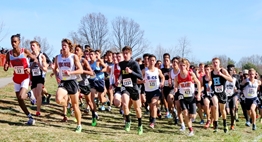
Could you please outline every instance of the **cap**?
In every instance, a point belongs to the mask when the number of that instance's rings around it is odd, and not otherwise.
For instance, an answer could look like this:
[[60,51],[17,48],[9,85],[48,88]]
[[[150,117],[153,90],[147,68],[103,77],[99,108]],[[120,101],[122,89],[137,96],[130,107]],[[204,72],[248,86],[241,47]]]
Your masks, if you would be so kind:
[[243,69],[243,74],[248,74],[248,70],[246,68],[244,71]]

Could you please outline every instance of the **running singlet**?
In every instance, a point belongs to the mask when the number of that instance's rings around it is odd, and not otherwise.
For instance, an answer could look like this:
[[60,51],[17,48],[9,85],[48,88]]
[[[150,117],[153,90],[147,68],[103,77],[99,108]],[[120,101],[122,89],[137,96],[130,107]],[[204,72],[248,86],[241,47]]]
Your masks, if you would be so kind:
[[[203,78],[203,85],[204,89],[203,92],[205,95],[210,97],[212,92],[212,91],[211,87],[208,87],[209,86],[208,83],[210,81],[206,80],[206,76],[205,75],[201,78]],[[207,87],[208,88],[210,89],[208,91]]]
[[258,86],[258,80],[255,80],[253,84],[248,78],[247,80],[248,84],[245,88],[244,86],[243,93],[246,99],[247,98],[251,98],[249,99],[257,97],[257,92],[259,84]]
[[[79,85],[81,85],[85,86],[89,85],[88,76],[88,75],[83,73],[83,74],[76,75],[76,80],[78,81]],[[80,61],[81,65],[83,66],[83,70],[87,70],[86,69],[84,66],[84,62],[83,64],[84,58],[81,58]]]
[[[224,94],[225,90],[225,87],[226,79],[220,76],[221,75],[216,75],[215,76],[214,71],[211,72],[212,83],[211,87],[214,92],[214,94]],[[222,69],[220,71],[222,74]]]
[[235,87],[236,83],[236,79],[237,78],[233,77],[232,76],[233,82],[226,81],[225,88],[225,92],[227,96],[232,96],[235,92],[236,85]]
[[171,69],[172,68],[161,68],[161,70],[165,78],[164,85],[164,87],[170,88],[169,85],[169,80],[168,82],[169,78],[169,73]]
[[151,92],[156,90],[159,89],[160,84],[159,77],[159,72],[157,68],[155,68],[155,69],[152,73],[146,66],[145,70],[145,74],[144,78],[145,82],[144,84],[146,93],[147,92]]
[[65,58],[62,57],[62,54],[61,54],[57,56],[57,61],[59,72],[59,78],[62,80],[74,80],[76,79],[76,75],[68,75],[64,73],[67,71],[73,71],[75,70],[74,57],[75,55],[74,54],[70,54],[69,57]]
[[[120,75],[120,69],[119,65],[115,64],[111,67],[111,70],[110,77],[111,75],[110,79],[110,83],[111,85],[116,83],[117,82],[118,82]],[[118,87],[122,85],[120,83],[118,84],[119,86]]]
[[[30,61],[31,70],[31,74],[32,78],[39,77],[40,77],[44,78],[45,76],[45,72],[41,70],[41,68],[37,65],[39,64],[35,64],[34,66],[34,63],[32,59]],[[40,64],[41,66],[42,64],[42,60],[41,55],[42,55],[44,54],[40,53],[39,54],[37,57],[38,61]]]
[[89,61],[91,69],[95,72],[95,75],[89,77],[91,78],[88,78],[92,80],[97,79],[104,79],[104,74],[105,73],[101,72],[101,67],[97,66],[97,61],[95,61],[91,64]]
[[189,97],[193,97],[193,96],[195,89],[194,84],[190,73],[189,71],[186,77],[187,78],[182,78],[179,72],[178,77],[179,92],[184,95],[184,98]]
[[20,84],[26,79],[29,78],[29,74],[26,74],[24,70],[27,68],[29,68],[29,61],[27,57],[26,57],[24,52],[24,48],[21,48],[21,51],[19,56],[15,57],[13,55],[13,50],[12,50],[9,52],[11,65],[12,65],[14,69],[14,73],[13,80],[15,83]]
[[[110,74],[106,72],[104,72],[104,76],[106,80],[110,79]],[[113,65],[115,65],[111,62],[107,62],[106,65],[110,67],[109,68],[113,69],[112,68]]]

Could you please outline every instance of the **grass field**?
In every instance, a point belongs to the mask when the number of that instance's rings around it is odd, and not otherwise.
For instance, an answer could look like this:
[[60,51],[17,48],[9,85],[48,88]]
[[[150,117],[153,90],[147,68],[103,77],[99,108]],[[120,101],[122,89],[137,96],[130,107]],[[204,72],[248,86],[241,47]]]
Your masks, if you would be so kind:
[[[121,141],[161,141],[165,142],[170,141],[197,141],[201,142],[206,141],[216,141],[237,142],[241,141],[246,142],[257,140],[258,141],[262,141],[262,139],[258,139],[262,134],[262,124],[257,125],[257,131],[252,131],[250,127],[246,127],[242,115],[240,115],[240,122],[237,122],[236,130],[229,132],[225,134],[222,129],[222,121],[219,122],[219,132],[214,134],[211,128],[206,130],[203,126],[196,123],[193,124],[195,133],[195,136],[191,137],[187,137],[188,131],[183,133],[179,131],[179,126],[176,126],[170,123],[172,119],[158,119],[155,129],[151,129],[148,125],[148,115],[144,115],[143,118],[144,134],[139,136],[136,131],[137,127],[137,121],[134,115],[135,114],[133,110],[131,115],[132,121],[131,131],[127,133],[124,130],[124,124],[123,119],[118,112],[118,108],[113,108],[113,112],[98,112],[100,118],[96,127],[91,127],[91,115],[85,114],[83,112],[83,120],[82,125],[83,129],[82,133],[75,133],[74,131],[76,124],[71,116],[69,122],[65,123],[59,122],[62,118],[61,116],[62,108],[54,102],[54,95],[50,105],[44,105],[42,108],[42,112],[40,117],[35,117],[36,121],[36,126],[26,126],[25,124],[27,120],[26,116],[22,112],[15,97],[13,90],[13,85],[10,84],[5,87],[0,89],[0,125],[1,129],[0,134],[0,141],[54,141]],[[55,80],[47,76],[46,86],[50,93],[54,94],[57,84],[56,86]],[[35,114],[35,106],[30,105],[29,101],[26,101],[32,114]]]
[[11,77],[13,74],[13,68],[9,68],[8,71],[5,72],[3,69],[3,67],[0,67],[0,78],[7,77]]

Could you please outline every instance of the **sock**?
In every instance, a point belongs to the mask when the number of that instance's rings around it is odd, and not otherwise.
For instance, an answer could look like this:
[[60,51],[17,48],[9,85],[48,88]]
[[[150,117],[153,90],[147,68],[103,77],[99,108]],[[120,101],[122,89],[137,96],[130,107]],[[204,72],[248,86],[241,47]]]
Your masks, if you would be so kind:
[[152,122],[152,117],[150,115],[149,120],[151,124]]
[[223,119],[223,125],[225,128],[227,124],[226,123],[226,119]]
[[213,124],[215,129],[218,129],[218,121],[214,121]]
[[32,115],[29,113],[27,116],[28,118],[33,119]]
[[188,128],[191,133],[193,130],[193,129],[194,128],[190,127]]
[[130,122],[130,118],[129,114],[124,116],[126,117],[126,122]]
[[138,126],[140,127],[142,125],[142,121],[141,118],[138,118]]
[[95,112],[92,110],[92,118],[95,118],[96,116]]
[[150,123],[155,123],[156,118],[152,118],[152,122]]
[[166,108],[166,112],[169,112],[169,110],[170,109]]
[[180,126],[185,127],[185,124],[183,123],[180,124],[182,125]]

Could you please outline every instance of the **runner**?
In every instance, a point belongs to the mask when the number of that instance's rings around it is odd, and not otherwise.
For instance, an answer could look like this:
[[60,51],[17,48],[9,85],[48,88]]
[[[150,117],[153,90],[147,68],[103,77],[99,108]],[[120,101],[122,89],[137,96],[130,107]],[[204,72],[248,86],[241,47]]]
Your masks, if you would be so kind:
[[132,48],[128,46],[125,46],[122,50],[124,58],[124,61],[120,62],[119,65],[121,69],[122,81],[121,94],[122,92],[122,102],[125,118],[126,116],[126,122],[125,129],[128,133],[130,131],[131,121],[130,122],[129,109],[129,102],[131,98],[135,110],[136,111],[136,115],[138,119],[138,133],[140,136],[143,132],[142,121],[141,105],[141,101],[139,97],[139,95],[137,83],[137,79],[143,80],[141,71],[137,62],[132,59],[131,60],[132,52]]
[[258,87],[261,85],[261,81],[256,79],[255,80],[256,71],[252,68],[248,70],[249,76],[249,78],[244,80],[241,82],[241,86],[243,89],[243,93],[245,97],[246,106],[248,113],[250,116],[252,120],[252,130],[256,130],[256,109],[258,102],[258,96],[257,92],[258,92],[260,88]]
[[103,108],[105,102],[107,102],[107,98],[105,98],[104,94],[105,88],[104,73],[106,70],[106,66],[103,61],[99,58],[100,56],[100,52],[95,52],[94,50],[90,50],[89,55],[90,53],[90,63],[89,61],[90,66],[94,73],[89,79],[91,90],[91,95],[92,105],[94,106],[90,107],[95,109],[92,110],[92,126],[96,126],[97,124],[98,114],[97,116],[96,110],[97,112],[97,107],[95,104],[96,93],[98,94],[98,98],[101,104],[102,104],[101,109],[101,110],[105,110],[104,106]]
[[[189,131],[189,135],[187,136],[193,136],[194,134],[193,128],[192,127],[192,123],[191,119],[195,117],[194,115],[196,115],[196,100],[200,100],[201,95],[201,91],[202,91],[200,83],[196,76],[193,72],[189,71],[189,66],[190,64],[188,60],[183,58],[179,60],[179,66],[180,70],[179,74],[175,77],[174,81],[175,93],[179,87],[179,90],[180,94],[178,97],[182,111],[184,115],[185,123],[187,124]],[[194,83],[197,84],[198,92],[199,93],[195,95],[195,88]]]
[[108,87],[110,86],[110,80],[109,82],[111,70],[113,65],[114,65],[113,60],[113,52],[109,50],[106,53],[107,60],[106,65],[107,63],[107,72],[105,72],[105,82],[106,90],[108,91],[104,92],[108,95],[109,98],[109,101],[107,110],[110,111],[111,111],[111,106],[113,103],[113,92],[112,88]]
[[240,89],[238,84],[239,84],[237,80],[233,75],[234,75],[234,68],[228,66],[228,70],[227,70],[231,77],[232,77],[233,81],[233,82],[226,81],[225,90],[226,96],[227,94],[228,100],[226,105],[227,110],[230,114],[231,120],[231,124],[230,129],[233,130],[234,130],[236,115],[235,114],[236,102],[238,97],[238,93],[239,89]]
[[213,93],[210,87],[211,87],[212,82],[211,80],[211,76],[210,74],[211,70],[210,65],[205,65],[204,67],[205,75],[200,79],[201,85],[204,88],[203,93],[204,108],[206,115],[207,120],[205,125],[204,128],[209,128],[210,124],[212,124],[211,117],[213,116],[210,116],[211,112],[210,114],[211,110],[210,112],[210,107],[212,103],[211,99],[212,97],[212,93]]
[[[202,94],[201,96],[201,100],[196,102],[197,106],[197,112],[201,120],[199,123],[200,124],[204,124],[203,109],[204,104]],[[198,67],[199,68],[195,68],[195,72],[198,79],[199,80],[201,80],[205,74],[204,68],[205,64],[201,63],[200,63]],[[195,83],[195,88],[196,88],[195,90],[196,92],[195,91],[196,95],[198,93],[197,90],[197,86]]]
[[[215,113],[214,118],[214,132],[217,132],[218,127],[218,107],[220,111],[220,112],[222,115],[223,120],[224,132],[227,133],[228,131],[228,129],[226,121],[226,109],[227,96],[225,92],[225,84],[227,80],[231,82],[233,82],[233,80],[232,78],[225,69],[220,67],[220,62],[219,58],[213,58],[212,60],[213,68],[215,68],[211,72],[212,83],[211,88],[214,92],[214,96],[212,98],[213,107],[215,107],[215,109],[214,111],[212,110],[213,113]],[[219,108],[217,104],[217,103],[218,102],[219,104]]]
[[42,102],[42,91],[44,87],[45,80],[45,76],[46,74],[48,65],[46,61],[46,56],[41,53],[40,54],[41,49],[40,44],[36,41],[31,41],[30,43],[33,56],[34,54],[38,60],[38,62],[34,62],[31,58],[30,63],[31,80],[32,82],[31,89],[36,98],[37,102],[37,107],[36,116],[40,116],[42,114],[40,114]]
[[35,58],[35,56],[31,54],[29,50],[20,47],[20,34],[16,34],[11,36],[11,44],[13,48],[13,49],[8,52],[6,56],[6,61],[4,65],[4,71],[8,71],[8,68],[13,65],[14,71],[13,79],[14,83],[14,88],[19,105],[23,111],[27,116],[29,119],[27,123],[25,124],[29,125],[33,125],[35,124],[35,120],[33,118],[31,114],[28,110],[25,104],[24,100],[28,98],[29,97],[31,100],[35,98],[34,97],[28,96],[27,92],[30,80],[29,73],[30,75],[29,61],[27,57],[31,58],[34,62],[38,62],[37,58]]
[[[68,98],[70,97],[72,105],[77,121],[77,126],[75,131],[79,133],[80,133],[82,129],[81,122],[81,113],[79,107],[79,99],[78,88],[79,88],[76,80],[76,76],[83,73],[83,70],[78,57],[75,54],[71,53],[73,51],[73,47],[72,42],[68,39],[63,39],[61,43],[62,45],[62,54],[58,55],[55,59],[54,70],[53,70],[55,75],[57,76],[57,74],[58,74],[61,81],[58,87],[56,94],[56,103],[66,107],[68,103]],[[57,67],[59,70],[59,72],[57,72]]]
[[[145,88],[146,98],[146,102],[149,104],[150,108],[150,127],[154,129],[155,122],[157,114],[157,105],[160,95],[161,97],[160,87],[161,89],[164,85],[165,78],[161,71],[161,70],[156,67],[155,68],[156,58],[154,55],[149,55],[149,62],[148,67],[147,67],[143,70],[142,71],[143,79],[144,77],[143,81]],[[161,83],[159,79],[159,77],[161,79]]]

